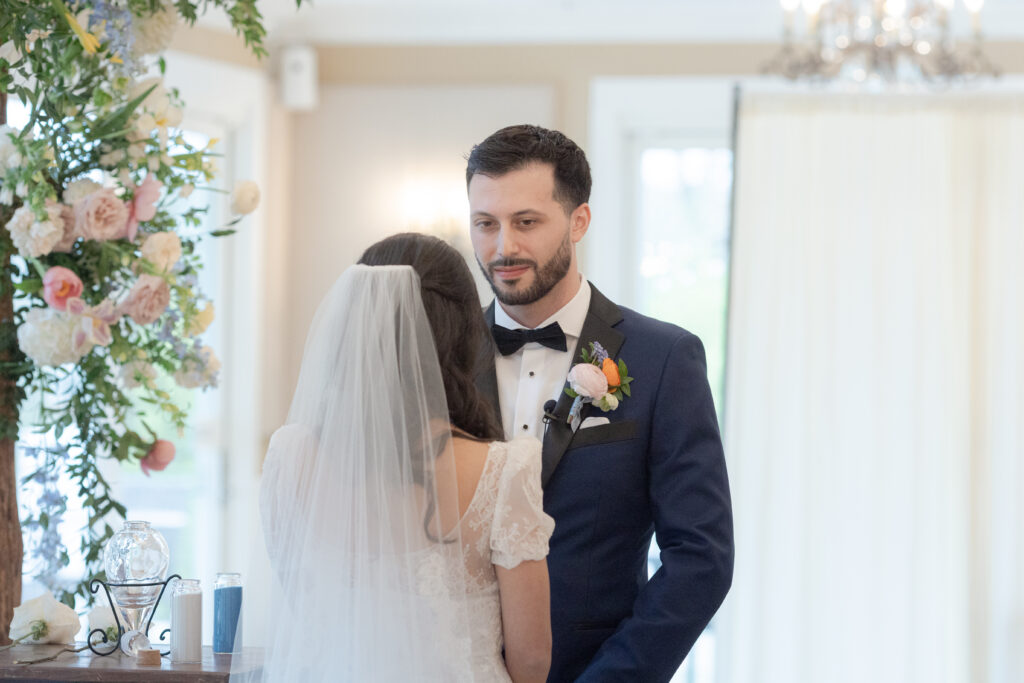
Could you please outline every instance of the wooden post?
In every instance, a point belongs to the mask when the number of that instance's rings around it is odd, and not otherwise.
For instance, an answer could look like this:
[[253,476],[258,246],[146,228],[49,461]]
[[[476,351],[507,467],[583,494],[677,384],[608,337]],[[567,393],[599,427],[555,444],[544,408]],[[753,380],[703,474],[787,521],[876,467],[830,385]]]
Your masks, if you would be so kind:
[[[14,607],[20,604],[21,596],[23,547],[17,496],[18,485],[15,473],[15,440],[3,438],[0,442],[0,645],[9,642],[9,629]],[[14,318],[13,296],[14,288],[8,268],[10,257],[8,252],[0,265],[0,325],[6,327],[11,325]],[[19,407],[18,393],[14,377],[0,375],[0,421],[17,424]],[[0,337],[0,361],[8,361],[12,358],[10,345],[17,344],[15,337]],[[7,94],[0,90],[0,126],[6,123]],[[0,206],[0,229],[3,229],[10,217],[9,207]]]

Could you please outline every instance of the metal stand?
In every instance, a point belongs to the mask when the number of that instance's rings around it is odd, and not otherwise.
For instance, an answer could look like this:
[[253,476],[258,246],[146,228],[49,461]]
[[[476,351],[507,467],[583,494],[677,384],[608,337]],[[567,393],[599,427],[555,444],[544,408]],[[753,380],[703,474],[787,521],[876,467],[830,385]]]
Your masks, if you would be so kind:
[[[146,622],[143,632],[147,636],[152,619],[169,582],[175,579],[181,579],[181,575],[173,574],[163,581],[147,583],[108,583],[99,579],[93,579],[90,583],[90,591],[95,595],[101,585],[105,592],[118,629],[117,637],[111,649],[104,651],[99,650],[93,646],[111,642],[104,629],[94,629],[87,635],[87,644],[89,649],[98,656],[108,656],[119,650],[121,638],[126,631],[125,626],[121,623],[116,605],[110,594],[110,587],[150,587],[161,586],[160,593],[153,605],[152,610]],[[170,629],[166,629],[161,633],[160,640],[161,642]],[[93,637],[96,633],[100,635],[102,639],[94,642]]]

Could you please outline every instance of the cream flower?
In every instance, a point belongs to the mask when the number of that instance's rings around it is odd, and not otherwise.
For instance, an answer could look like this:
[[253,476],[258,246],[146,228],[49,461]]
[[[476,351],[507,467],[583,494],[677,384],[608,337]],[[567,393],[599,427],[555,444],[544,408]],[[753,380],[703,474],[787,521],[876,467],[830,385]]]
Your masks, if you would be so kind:
[[173,105],[169,94],[160,77],[151,77],[136,83],[130,94],[130,98],[136,98],[152,88],[140,105],[139,110],[144,114],[150,114],[157,129],[165,127],[176,127],[180,125],[183,117],[182,111]]
[[23,257],[31,257],[35,258],[49,254],[62,240],[64,236],[64,221],[60,205],[52,203],[46,209],[47,219],[43,221],[37,221],[35,214],[30,207],[26,206],[19,207],[6,226],[11,235],[13,243]]
[[180,259],[182,255],[181,241],[175,233],[166,231],[152,234],[147,237],[141,248],[142,257],[155,266],[159,271],[168,272]]
[[39,366],[57,366],[78,361],[82,354],[76,353],[73,348],[73,336],[78,324],[78,319],[74,316],[47,307],[32,309],[26,313],[24,321],[18,328],[17,333],[19,348]]
[[619,406],[619,400],[613,393],[607,393],[594,402],[594,405],[604,412],[614,411]]
[[169,2],[164,2],[158,11],[150,15],[135,18],[132,25],[134,36],[132,52],[136,56],[141,56],[163,52],[170,44],[178,24],[179,18],[175,5]]
[[11,137],[18,137],[19,130],[8,125],[0,125],[0,176],[2,173],[3,169],[14,168],[21,165],[22,159]]
[[260,198],[260,191],[258,185],[252,181],[241,181],[235,185],[232,196],[231,209],[234,214],[239,215],[244,215],[252,213],[258,206]]
[[68,184],[62,195],[64,203],[72,206],[80,200],[85,198],[98,190],[102,189],[102,185],[88,178],[81,178]]
[[90,610],[87,616],[88,629],[90,634],[97,629],[104,631],[107,636],[108,640],[113,641],[117,639],[117,622],[115,619],[113,611],[109,605],[97,605]]
[[142,386],[152,386],[152,381],[156,379],[157,373],[153,365],[145,361],[135,360],[123,365],[120,371],[120,377],[122,382],[127,388],[132,389]]
[[12,39],[0,45],[0,59],[6,60],[9,64],[13,64],[20,60],[21,56]]
[[204,308],[196,314],[194,318],[190,321],[187,332],[191,336],[197,336],[203,333],[213,321],[215,317],[215,310],[212,302],[208,302]]
[[46,592],[40,596],[25,602],[20,607],[15,607],[9,634],[11,639],[30,644],[53,643],[71,643],[81,626],[79,618],[72,608],[56,600],[51,592]]

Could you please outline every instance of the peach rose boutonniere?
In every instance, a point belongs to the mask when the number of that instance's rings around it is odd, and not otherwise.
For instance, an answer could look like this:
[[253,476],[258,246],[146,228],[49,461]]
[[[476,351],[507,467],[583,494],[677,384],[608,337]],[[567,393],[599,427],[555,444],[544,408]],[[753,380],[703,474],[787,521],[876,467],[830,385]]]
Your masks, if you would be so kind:
[[567,420],[570,425],[578,418],[584,403],[592,403],[603,412],[608,412],[616,409],[623,398],[631,395],[629,384],[634,380],[628,375],[626,363],[621,360],[616,361],[610,358],[606,350],[597,342],[591,342],[588,349],[583,349],[581,353],[584,362],[575,365],[570,371],[568,378],[569,386],[565,388],[564,392],[575,399]]

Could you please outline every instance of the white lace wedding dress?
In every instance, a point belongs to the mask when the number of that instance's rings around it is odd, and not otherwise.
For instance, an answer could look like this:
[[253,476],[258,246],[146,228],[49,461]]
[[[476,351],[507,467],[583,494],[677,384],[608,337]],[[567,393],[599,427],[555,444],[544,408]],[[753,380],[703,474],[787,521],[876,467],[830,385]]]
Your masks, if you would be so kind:
[[470,612],[472,643],[447,643],[453,657],[470,657],[473,683],[510,682],[502,655],[503,637],[499,590],[494,564],[511,570],[523,561],[544,559],[548,552],[548,543],[554,527],[554,520],[544,512],[540,479],[541,467],[541,443],[532,437],[490,444],[487,459],[472,501],[459,523],[463,553],[448,553],[445,559],[444,545],[440,546],[441,552],[422,565],[422,591],[430,593],[430,587],[453,577],[466,587]]

